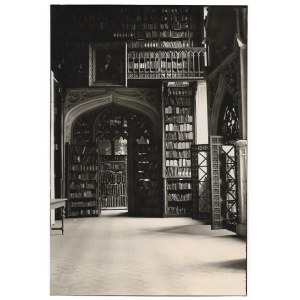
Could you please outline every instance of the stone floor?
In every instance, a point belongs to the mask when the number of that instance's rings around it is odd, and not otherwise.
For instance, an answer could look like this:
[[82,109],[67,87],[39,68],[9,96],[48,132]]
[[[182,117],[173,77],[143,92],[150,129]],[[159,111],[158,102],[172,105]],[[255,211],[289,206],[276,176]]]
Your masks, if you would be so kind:
[[129,217],[121,211],[106,211],[98,218],[74,218],[65,220],[65,235],[61,235],[60,231],[51,231],[51,295],[246,295],[246,243],[227,230],[210,231],[210,226],[189,218],[139,218]]

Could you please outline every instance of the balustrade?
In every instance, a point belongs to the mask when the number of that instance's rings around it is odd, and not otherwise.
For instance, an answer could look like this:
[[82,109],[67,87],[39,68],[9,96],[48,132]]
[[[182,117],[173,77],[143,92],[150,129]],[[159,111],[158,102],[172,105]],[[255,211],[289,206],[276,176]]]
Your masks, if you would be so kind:
[[130,79],[196,79],[203,78],[204,74],[205,58],[206,53],[204,48],[171,48],[169,49],[166,48],[162,49],[157,49],[149,50],[141,49],[129,50],[127,56],[127,78]]

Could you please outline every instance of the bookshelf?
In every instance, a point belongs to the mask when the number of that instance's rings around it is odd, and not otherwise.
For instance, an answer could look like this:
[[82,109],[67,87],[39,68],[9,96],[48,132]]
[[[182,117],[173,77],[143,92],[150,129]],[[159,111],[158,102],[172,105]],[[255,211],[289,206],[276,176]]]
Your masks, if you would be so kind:
[[[55,8],[57,15],[52,21],[52,35],[53,63],[53,68],[58,65],[66,79],[66,86],[81,86],[85,84],[89,68],[89,62],[80,58],[88,56],[89,43],[126,43],[128,51],[128,65],[132,66],[128,73],[128,79],[157,79],[176,78],[181,79],[186,78],[195,79],[203,77],[203,73],[206,51],[203,47],[204,33],[203,25],[204,21],[203,6],[164,6],[143,5],[125,6],[121,5],[109,6],[103,5],[99,6],[75,6],[67,8]],[[193,62],[193,57],[195,61],[195,67],[189,69],[187,64]],[[170,66],[177,64],[177,69],[169,72]],[[153,65],[150,69],[146,69],[147,64]],[[157,49],[167,50],[164,52],[156,51]],[[174,57],[170,58],[170,52]],[[154,54],[150,51],[155,50]],[[200,51],[196,49],[204,49]]]
[[123,155],[103,155],[105,156],[100,156],[98,161],[99,165],[99,177],[98,184],[99,194],[99,198],[101,209],[110,209],[114,208],[123,209],[127,209],[128,205],[127,200],[127,156]]
[[[202,8],[166,6],[139,6],[134,7],[120,7],[115,9],[112,15],[113,20],[111,28],[111,35],[114,39],[125,40],[127,43],[129,49],[136,48],[178,47],[194,47],[201,46],[202,36],[200,28],[201,28],[199,20],[202,15]],[[109,31],[108,27],[105,28]]]
[[163,83],[162,95],[163,101],[163,139],[164,167],[163,172],[165,196],[165,216],[190,216],[192,211],[192,192],[191,169],[191,147],[194,142],[194,106],[195,88],[193,82],[178,82],[173,82]]
[[160,192],[161,194],[160,173],[160,161],[158,155],[158,146],[156,145],[150,144],[148,139],[139,143],[135,144],[134,150],[135,164],[135,197],[140,200],[139,213],[142,215],[157,215],[161,214],[159,206],[161,199]]
[[68,194],[67,217],[82,217],[99,216],[100,209],[99,208],[97,181],[97,168],[98,156],[96,151],[96,147],[92,146],[74,145],[69,145],[68,150],[68,183],[67,188]]

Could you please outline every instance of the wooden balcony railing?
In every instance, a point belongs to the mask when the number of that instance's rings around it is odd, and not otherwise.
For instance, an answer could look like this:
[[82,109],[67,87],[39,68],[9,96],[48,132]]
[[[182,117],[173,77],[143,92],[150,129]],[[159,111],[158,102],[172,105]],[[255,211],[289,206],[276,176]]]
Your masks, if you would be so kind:
[[155,49],[148,50],[142,49],[128,50],[127,57],[127,78],[130,79],[200,79],[204,77],[204,68],[206,60],[206,48],[163,48]]

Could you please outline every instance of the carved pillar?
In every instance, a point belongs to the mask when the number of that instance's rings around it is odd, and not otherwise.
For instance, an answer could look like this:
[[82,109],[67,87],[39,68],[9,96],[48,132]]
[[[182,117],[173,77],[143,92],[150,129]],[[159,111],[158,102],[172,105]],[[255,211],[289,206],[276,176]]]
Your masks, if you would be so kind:
[[247,139],[247,45],[241,41],[241,40],[238,36],[237,39],[240,51],[240,84],[241,94],[239,106],[240,132],[241,130],[240,135],[241,139]]
[[238,223],[236,229],[237,235],[244,237],[246,237],[247,233],[247,140],[240,140],[235,143],[237,154],[237,168],[238,178],[237,176],[238,182]]

